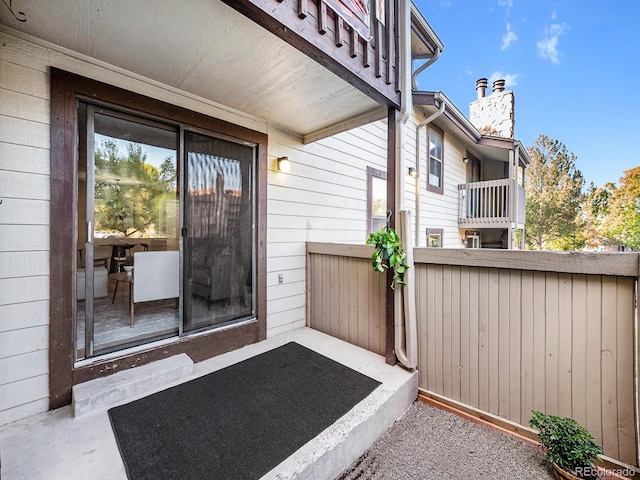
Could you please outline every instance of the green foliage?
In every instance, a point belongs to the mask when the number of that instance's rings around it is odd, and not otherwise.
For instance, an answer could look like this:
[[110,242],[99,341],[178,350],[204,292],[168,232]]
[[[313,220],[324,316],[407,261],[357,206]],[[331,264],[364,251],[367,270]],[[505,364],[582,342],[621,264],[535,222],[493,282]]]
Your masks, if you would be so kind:
[[616,188],[615,184],[608,184],[603,187],[600,201],[604,198],[608,201],[604,208],[604,218],[601,223],[601,231],[607,242],[627,247],[635,251],[640,250],[640,166],[624,171],[624,175],[620,180],[620,186]]
[[532,417],[529,423],[531,427],[536,428],[539,432],[538,436],[541,444],[546,450],[548,459],[552,463],[580,478],[593,478],[590,476],[583,476],[583,472],[595,472],[594,460],[599,460],[602,453],[601,447],[596,444],[594,439],[590,433],[573,419],[549,415],[533,410]]
[[576,249],[584,246],[584,240],[581,236],[581,209],[584,196],[582,190],[584,182],[581,172],[575,166],[577,158],[573,153],[569,152],[563,143],[541,135],[529,150],[532,161],[527,171],[526,190],[526,234],[528,247],[536,249]]
[[391,268],[394,272],[391,288],[394,289],[397,284],[404,285],[404,274],[409,267],[406,262],[406,253],[398,235],[393,228],[386,227],[379,232],[371,233],[366,243],[375,247],[372,257],[372,266],[375,271],[383,272],[387,269]]
[[176,171],[173,160],[166,159],[159,168],[146,163],[146,155],[139,144],[132,143],[128,144],[126,156],[121,154],[116,143],[112,141],[105,141],[95,151],[95,227],[97,231],[116,233],[126,236],[150,235],[150,230],[163,223],[163,207],[170,201],[176,199]]

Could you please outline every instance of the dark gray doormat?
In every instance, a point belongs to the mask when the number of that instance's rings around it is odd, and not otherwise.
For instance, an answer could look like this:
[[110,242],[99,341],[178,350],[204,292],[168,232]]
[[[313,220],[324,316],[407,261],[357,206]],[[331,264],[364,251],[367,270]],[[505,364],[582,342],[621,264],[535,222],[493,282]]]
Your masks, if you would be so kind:
[[292,342],[210,374],[124,405],[110,409],[108,413],[125,466],[130,480],[150,480],[257,479],[261,477],[330,425],[373,391],[380,383],[296,343]]

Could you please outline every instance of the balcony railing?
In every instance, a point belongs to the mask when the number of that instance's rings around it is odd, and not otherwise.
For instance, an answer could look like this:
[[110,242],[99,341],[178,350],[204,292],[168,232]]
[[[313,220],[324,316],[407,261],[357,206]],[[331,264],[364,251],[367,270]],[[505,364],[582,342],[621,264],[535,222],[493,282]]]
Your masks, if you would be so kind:
[[383,1],[377,9],[372,2],[371,14],[371,39],[365,39],[360,35],[333,9],[329,0],[222,0],[227,4],[244,14],[347,80],[380,104],[400,104],[398,60],[396,48],[397,24],[396,1]]
[[484,225],[488,226],[508,223],[511,217],[510,213],[510,197],[512,182],[508,179],[495,180],[463,184],[459,185],[459,224],[464,226],[477,225]]

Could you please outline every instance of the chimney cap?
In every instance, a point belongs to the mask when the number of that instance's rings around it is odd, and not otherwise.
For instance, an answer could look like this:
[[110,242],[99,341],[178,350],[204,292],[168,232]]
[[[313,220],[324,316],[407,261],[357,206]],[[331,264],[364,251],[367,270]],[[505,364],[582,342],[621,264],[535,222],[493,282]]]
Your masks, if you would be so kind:
[[495,93],[499,93],[505,90],[505,84],[506,83],[504,79],[498,79],[493,82],[493,92]]
[[476,89],[478,93],[478,99],[485,97],[485,94],[488,83],[488,79],[484,77],[482,77],[476,81]]

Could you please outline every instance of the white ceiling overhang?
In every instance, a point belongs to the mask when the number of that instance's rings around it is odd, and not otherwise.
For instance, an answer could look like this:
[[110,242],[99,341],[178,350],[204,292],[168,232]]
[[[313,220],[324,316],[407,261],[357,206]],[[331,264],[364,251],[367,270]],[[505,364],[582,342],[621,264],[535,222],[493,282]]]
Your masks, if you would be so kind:
[[386,108],[290,45],[218,0],[192,0],[185,2],[150,0],[121,1],[107,0],[13,0],[12,5],[14,12],[24,12],[27,21],[19,22],[4,4],[0,6],[0,24],[50,43],[90,57],[263,120],[301,137],[302,141],[311,141],[385,117]]

